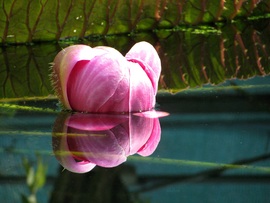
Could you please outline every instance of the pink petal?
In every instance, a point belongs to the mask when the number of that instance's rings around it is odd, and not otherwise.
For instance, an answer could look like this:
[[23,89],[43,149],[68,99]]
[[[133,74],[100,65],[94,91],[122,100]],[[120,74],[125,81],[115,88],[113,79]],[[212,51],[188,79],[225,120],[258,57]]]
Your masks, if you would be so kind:
[[93,50],[90,46],[84,45],[74,45],[64,49],[60,52],[57,55],[54,60],[53,71],[52,75],[53,85],[55,86],[56,92],[62,102],[66,108],[71,109],[68,98],[67,97],[67,82],[69,78],[71,72],[74,66],[78,61],[85,60],[90,60],[97,55],[103,54],[105,51],[101,49],[97,50]]
[[154,107],[155,103],[155,93],[150,81],[146,73],[141,68],[137,63],[129,62],[130,78],[130,83],[129,108],[129,112],[138,112],[151,110]]
[[155,97],[158,86],[158,80],[161,68],[158,55],[153,46],[146,42],[141,42],[134,45],[128,53],[125,58],[116,50],[112,48],[103,46],[92,48],[85,45],[75,45],[62,50],[56,57],[54,61],[53,74],[52,79],[58,96],[66,108],[82,112],[102,113],[115,112],[138,112],[150,110],[155,106]]
[[73,69],[67,84],[68,99],[70,103],[71,108],[78,111],[93,112],[129,112],[129,74],[126,60],[120,55],[115,55],[115,57],[108,53],[103,54],[94,58],[90,61],[79,61]]
[[161,62],[159,57],[154,47],[150,44],[146,42],[140,42],[135,44],[125,56],[128,61],[137,62],[146,73],[151,81],[154,89],[154,92],[156,95],[158,87],[158,82],[161,70]]
[[137,113],[133,113],[133,115],[139,116],[141,117],[154,118],[158,118],[165,117],[169,115],[169,113],[167,112],[153,110],[151,111],[146,111]]

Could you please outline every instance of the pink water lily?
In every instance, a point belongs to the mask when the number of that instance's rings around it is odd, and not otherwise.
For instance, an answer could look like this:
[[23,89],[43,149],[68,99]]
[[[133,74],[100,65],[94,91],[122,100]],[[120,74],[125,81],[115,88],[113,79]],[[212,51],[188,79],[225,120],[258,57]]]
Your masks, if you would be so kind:
[[64,113],[56,120],[53,132],[53,143],[52,145],[56,156],[60,163],[67,169],[73,172],[80,173],[84,173],[93,169],[96,165],[109,168],[117,166],[126,161],[127,157],[136,153],[142,156],[149,156],[154,152],[160,140],[161,130],[157,116],[166,116],[166,113],[156,114],[154,110],[149,113],[132,115],[128,114],[122,115],[86,114],[78,113],[72,114]]
[[155,104],[155,98],[158,87],[158,81],[161,70],[161,65],[159,57],[156,51],[152,45],[146,42],[139,42],[132,47],[125,57],[119,52],[113,48],[102,46],[93,48],[85,45],[73,45],[62,50],[54,59],[53,68],[52,79],[56,92],[64,106],[68,109],[83,112],[101,113],[118,112],[137,112],[151,110]]

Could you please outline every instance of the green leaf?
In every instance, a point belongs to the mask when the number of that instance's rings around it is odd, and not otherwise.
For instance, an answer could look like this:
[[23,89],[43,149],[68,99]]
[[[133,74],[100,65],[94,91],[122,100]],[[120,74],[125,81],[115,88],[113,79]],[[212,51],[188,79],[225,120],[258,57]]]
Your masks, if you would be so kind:
[[238,26],[234,24],[230,25],[220,29],[220,34],[204,33],[198,34],[193,33],[192,30],[189,32],[177,32],[172,34],[168,37],[160,40],[159,49],[163,68],[160,86],[162,89],[166,89],[172,92],[177,92],[186,87],[196,87],[208,83],[215,84],[219,84],[228,79],[234,78],[245,79],[255,76],[263,76],[268,75],[270,71],[269,60],[270,46],[269,31],[265,28],[269,28],[270,24],[266,24],[264,29],[260,29],[260,33],[251,26]]
[[53,92],[50,83],[48,75],[49,75],[49,63],[52,62],[56,54],[56,50],[57,48],[53,45],[43,45],[41,46],[31,46],[11,47],[0,49],[1,54],[0,59],[0,81],[1,86],[0,97],[3,98],[7,98],[27,96],[36,96],[47,95]]
[[[162,73],[159,85],[160,89],[172,92],[177,92],[187,88],[194,88],[207,83],[218,84],[232,78],[246,79],[257,75],[262,76],[268,75],[270,71],[269,58],[270,60],[270,25],[268,20],[254,21],[255,22],[241,23],[236,23],[222,27],[213,28],[208,26],[199,26],[200,30],[191,28],[181,31],[168,30],[160,32],[154,32],[161,38],[156,40],[156,35],[145,33],[134,33],[131,38],[124,36],[111,36],[107,37],[101,41],[93,42],[84,41],[84,43],[93,46],[105,45],[113,47],[125,54],[136,41],[144,40],[153,44],[159,53],[162,64]],[[54,93],[49,78],[50,71],[49,66],[58,52],[67,46],[66,42],[59,45],[48,44],[29,46],[13,46],[0,49],[1,54],[0,59],[0,101],[1,103],[0,108],[40,111],[47,111],[47,110],[34,107],[30,108],[26,105],[20,104],[6,104],[3,102],[17,102],[31,100],[40,100],[55,99],[56,97],[50,95]]]
[[269,12],[270,8],[270,0],[258,1],[259,0],[233,1],[218,0],[216,1],[199,0],[180,1],[176,0],[168,1],[142,0],[138,1],[114,0],[109,1],[87,0],[58,0],[54,1],[46,0],[0,0],[0,34],[1,38],[0,43],[6,44],[13,43],[30,43],[38,41],[52,41],[68,38],[83,38],[89,36],[103,36],[138,32],[146,30],[150,31],[156,29],[172,28],[179,25],[189,25],[231,21],[241,18],[247,18],[256,15],[263,15]]

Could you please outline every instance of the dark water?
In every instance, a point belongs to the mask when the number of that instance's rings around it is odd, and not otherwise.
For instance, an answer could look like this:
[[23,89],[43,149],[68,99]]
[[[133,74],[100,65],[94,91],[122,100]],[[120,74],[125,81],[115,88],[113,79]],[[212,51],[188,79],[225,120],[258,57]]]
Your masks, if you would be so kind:
[[[155,119],[128,116],[123,118],[106,118],[101,121],[108,126],[113,126],[114,139],[96,142],[95,138],[103,134],[94,130],[88,132],[92,139],[86,140],[82,136],[68,137],[60,133],[88,133],[83,130],[78,132],[73,129],[64,129],[63,122],[70,119],[70,115],[61,115],[57,99],[53,96],[49,82],[47,65],[53,58],[55,54],[63,45],[43,45],[31,47],[9,47],[2,51],[1,72],[2,82],[0,114],[0,148],[1,152],[0,187],[1,200],[5,202],[22,202],[22,196],[29,197],[31,193],[41,202],[168,202],[205,202],[269,202],[270,180],[270,106],[269,97],[270,93],[269,60],[269,24],[262,30],[247,27],[240,36],[234,29],[221,35],[201,35],[186,33],[174,33],[161,39],[140,37],[153,43],[159,52],[163,65],[163,79],[160,83],[160,90],[157,96],[157,109],[171,114],[166,117]],[[95,166],[90,172],[79,174],[64,170],[62,165],[75,169],[82,170],[84,164],[89,164],[89,160],[97,162],[101,165],[111,164],[109,168]],[[134,149],[135,155],[128,156],[127,161],[114,151],[118,146],[122,151]],[[122,48],[124,53],[134,41],[130,38]],[[226,52],[222,61],[222,43],[226,38]],[[145,150],[142,139],[147,140],[151,150]],[[141,157],[136,151],[147,154],[154,152],[149,156]],[[131,132],[138,132],[139,138],[130,136]],[[161,128],[161,135],[152,132],[158,132],[159,123]],[[64,147],[65,143],[69,144],[71,151]],[[109,41],[101,43],[113,46]],[[156,142],[149,141],[152,135]],[[52,136],[52,131],[59,133]],[[122,163],[117,167],[117,162]],[[104,152],[100,150],[103,146]],[[214,46],[219,42],[218,47]]]

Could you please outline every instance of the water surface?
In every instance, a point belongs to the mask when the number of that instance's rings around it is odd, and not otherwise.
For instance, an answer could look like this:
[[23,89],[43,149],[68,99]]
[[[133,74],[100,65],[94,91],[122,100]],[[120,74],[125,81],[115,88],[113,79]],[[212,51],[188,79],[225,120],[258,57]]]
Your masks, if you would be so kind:
[[269,162],[270,150],[270,108],[269,97],[270,93],[269,60],[270,51],[269,30],[269,23],[265,23],[263,27],[248,26],[240,29],[233,26],[223,28],[222,34],[200,34],[192,32],[179,32],[163,34],[160,39],[147,35],[141,35],[134,39],[125,37],[98,42],[90,42],[91,45],[107,45],[115,47],[125,53],[136,41],[143,40],[150,41],[158,51],[162,60],[163,68],[157,98],[157,110],[168,112],[169,116],[158,119],[161,127],[161,137],[152,155],[143,157],[138,154],[128,156],[127,161],[114,168],[94,167],[89,173],[77,174],[63,168],[53,150],[52,130],[62,110],[53,94],[48,76],[50,72],[48,63],[52,61],[56,53],[68,44],[48,44],[31,46],[7,47],[1,51],[1,75],[0,132],[1,168],[0,189],[1,199],[6,202],[21,202],[22,195],[29,196],[31,190],[39,202],[83,202],[87,201],[102,202],[165,202],[170,198],[170,202],[269,202],[270,174]]

